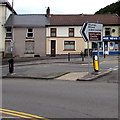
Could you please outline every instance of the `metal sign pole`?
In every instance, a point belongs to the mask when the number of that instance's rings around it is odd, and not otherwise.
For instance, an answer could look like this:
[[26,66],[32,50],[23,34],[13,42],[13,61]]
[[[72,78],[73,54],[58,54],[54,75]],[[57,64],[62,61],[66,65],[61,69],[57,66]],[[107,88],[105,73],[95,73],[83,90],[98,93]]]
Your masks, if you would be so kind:
[[90,74],[90,59],[89,50],[90,52],[89,47],[89,41],[87,42],[88,54],[88,74]]
[[100,59],[99,47],[99,42],[97,42],[97,45],[98,49],[97,47],[98,51],[98,66],[99,64],[99,59],[100,61],[99,57]]
[[97,49],[98,53],[98,57],[99,59],[99,54],[100,56],[99,51],[99,42],[97,42],[97,47],[98,51]]

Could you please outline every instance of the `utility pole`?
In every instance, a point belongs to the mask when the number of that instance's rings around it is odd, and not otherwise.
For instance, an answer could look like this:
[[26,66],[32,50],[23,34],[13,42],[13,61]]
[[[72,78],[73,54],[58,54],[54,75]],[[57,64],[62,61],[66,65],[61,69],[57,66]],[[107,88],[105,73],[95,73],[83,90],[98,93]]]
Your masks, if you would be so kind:
[[13,0],[12,0],[12,20],[11,25],[12,23],[11,28],[12,35],[11,38],[10,47],[11,57],[8,61],[9,67],[9,72],[11,75],[14,71],[14,65],[13,52],[14,41],[13,36],[14,38],[13,34],[13,30],[14,26],[13,28],[14,21],[13,23],[14,17],[13,19],[14,15],[13,17],[14,13],[13,12],[14,12],[13,7]]
[[10,45],[11,53],[11,59],[13,56],[13,45],[14,41],[13,36],[14,38],[13,33],[13,21],[14,17],[13,19],[14,15],[13,4],[13,0],[12,1],[12,20],[11,25],[12,23],[11,27],[11,31],[12,33]]

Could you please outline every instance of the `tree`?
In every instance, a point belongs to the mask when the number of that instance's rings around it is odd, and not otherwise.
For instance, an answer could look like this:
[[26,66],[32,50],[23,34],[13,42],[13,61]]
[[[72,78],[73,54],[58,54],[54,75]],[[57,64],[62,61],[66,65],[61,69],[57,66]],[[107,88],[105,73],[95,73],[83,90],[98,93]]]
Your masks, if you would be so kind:
[[113,3],[105,7],[100,9],[100,10],[95,13],[96,14],[118,14],[120,17],[120,1],[119,1],[115,3]]

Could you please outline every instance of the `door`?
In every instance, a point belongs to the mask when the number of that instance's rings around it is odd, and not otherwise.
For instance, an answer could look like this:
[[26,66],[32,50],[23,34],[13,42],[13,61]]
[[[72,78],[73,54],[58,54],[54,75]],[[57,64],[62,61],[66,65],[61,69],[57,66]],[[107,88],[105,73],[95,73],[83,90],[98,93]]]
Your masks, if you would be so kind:
[[51,57],[55,57],[56,53],[56,41],[55,40],[51,40]]

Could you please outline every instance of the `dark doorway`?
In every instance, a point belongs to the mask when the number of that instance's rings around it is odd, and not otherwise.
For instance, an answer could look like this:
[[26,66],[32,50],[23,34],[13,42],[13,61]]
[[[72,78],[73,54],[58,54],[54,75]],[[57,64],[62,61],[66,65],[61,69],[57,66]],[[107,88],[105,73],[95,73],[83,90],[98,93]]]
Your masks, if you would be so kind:
[[56,53],[56,41],[55,40],[51,40],[51,57],[55,57]]

